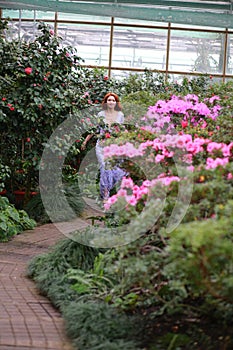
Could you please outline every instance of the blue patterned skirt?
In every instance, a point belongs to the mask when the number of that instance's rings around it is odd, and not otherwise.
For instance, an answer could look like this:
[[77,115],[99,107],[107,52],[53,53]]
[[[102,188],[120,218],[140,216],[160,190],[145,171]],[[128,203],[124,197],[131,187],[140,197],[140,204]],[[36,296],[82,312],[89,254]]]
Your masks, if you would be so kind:
[[110,192],[114,187],[123,177],[127,175],[126,171],[125,171],[116,165],[111,169],[106,169],[106,165],[104,160],[103,149],[100,145],[98,141],[97,140],[96,149],[96,154],[100,168],[100,195],[102,199],[107,199],[109,196]]

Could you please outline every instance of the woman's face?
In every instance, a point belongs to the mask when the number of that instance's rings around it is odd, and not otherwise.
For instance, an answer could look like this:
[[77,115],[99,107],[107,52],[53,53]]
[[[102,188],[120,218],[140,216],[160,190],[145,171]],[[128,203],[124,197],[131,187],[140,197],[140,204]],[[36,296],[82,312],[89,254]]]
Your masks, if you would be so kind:
[[109,96],[107,99],[106,104],[107,102],[107,109],[115,109],[116,103],[115,97],[113,96]]

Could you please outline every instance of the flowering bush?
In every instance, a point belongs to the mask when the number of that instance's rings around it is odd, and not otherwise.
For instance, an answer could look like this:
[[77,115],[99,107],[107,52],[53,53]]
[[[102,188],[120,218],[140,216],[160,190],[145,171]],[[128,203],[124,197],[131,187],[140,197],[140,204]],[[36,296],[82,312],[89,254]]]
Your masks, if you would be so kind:
[[[76,50],[72,47],[62,45],[62,38],[55,36],[51,28],[43,23],[39,23],[37,36],[32,42],[25,42],[21,40],[7,40],[7,22],[3,21],[0,26],[0,89],[1,93],[0,100],[0,124],[1,138],[0,145],[2,152],[2,163],[10,169],[10,179],[4,183],[10,192],[20,188],[29,191],[38,189],[39,166],[43,150],[47,141],[55,129],[70,115],[80,117],[80,111],[100,102],[106,92],[111,88],[113,81],[107,78],[104,70],[82,68],[80,64],[83,60],[79,57]],[[66,144],[71,155],[75,157],[79,151],[78,144],[73,144],[70,150],[69,140],[70,134],[76,130],[72,130],[61,136],[64,149]],[[60,140],[57,141],[56,157],[63,155]]]

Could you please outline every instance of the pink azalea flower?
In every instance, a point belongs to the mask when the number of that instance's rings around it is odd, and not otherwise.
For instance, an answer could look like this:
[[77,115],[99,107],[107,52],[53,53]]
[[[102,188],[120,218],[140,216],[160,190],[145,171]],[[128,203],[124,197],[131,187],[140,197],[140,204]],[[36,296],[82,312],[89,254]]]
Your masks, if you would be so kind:
[[189,172],[194,172],[195,168],[193,165],[191,165],[187,167],[187,170],[191,171]]
[[134,183],[132,179],[130,178],[123,177],[121,184],[121,188],[128,188],[133,189],[134,185]]
[[160,154],[157,154],[155,157],[155,162],[158,163],[164,160],[165,158],[165,156]]
[[137,203],[137,201],[135,197],[133,196],[127,196],[126,199],[127,203],[128,203],[133,206],[135,206]]

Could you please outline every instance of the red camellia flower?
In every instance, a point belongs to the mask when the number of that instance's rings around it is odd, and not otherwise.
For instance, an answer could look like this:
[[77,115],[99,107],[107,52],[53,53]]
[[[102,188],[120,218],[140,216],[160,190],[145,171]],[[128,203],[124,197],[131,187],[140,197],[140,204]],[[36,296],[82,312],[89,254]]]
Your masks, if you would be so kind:
[[105,133],[105,137],[106,139],[111,137],[110,133]]
[[8,103],[7,105],[12,112],[15,108],[11,105],[13,104]]
[[27,137],[26,140],[26,142],[30,142],[31,141],[30,137]]
[[4,97],[3,96],[2,101],[6,101],[6,98]]
[[26,69],[24,70],[27,75],[30,75],[32,72],[32,68],[30,67],[26,67],[28,68],[24,68]]
[[108,76],[105,76],[104,79],[106,82],[108,80]]
[[184,120],[182,120],[181,124],[182,128],[186,128],[188,126],[188,122]]

